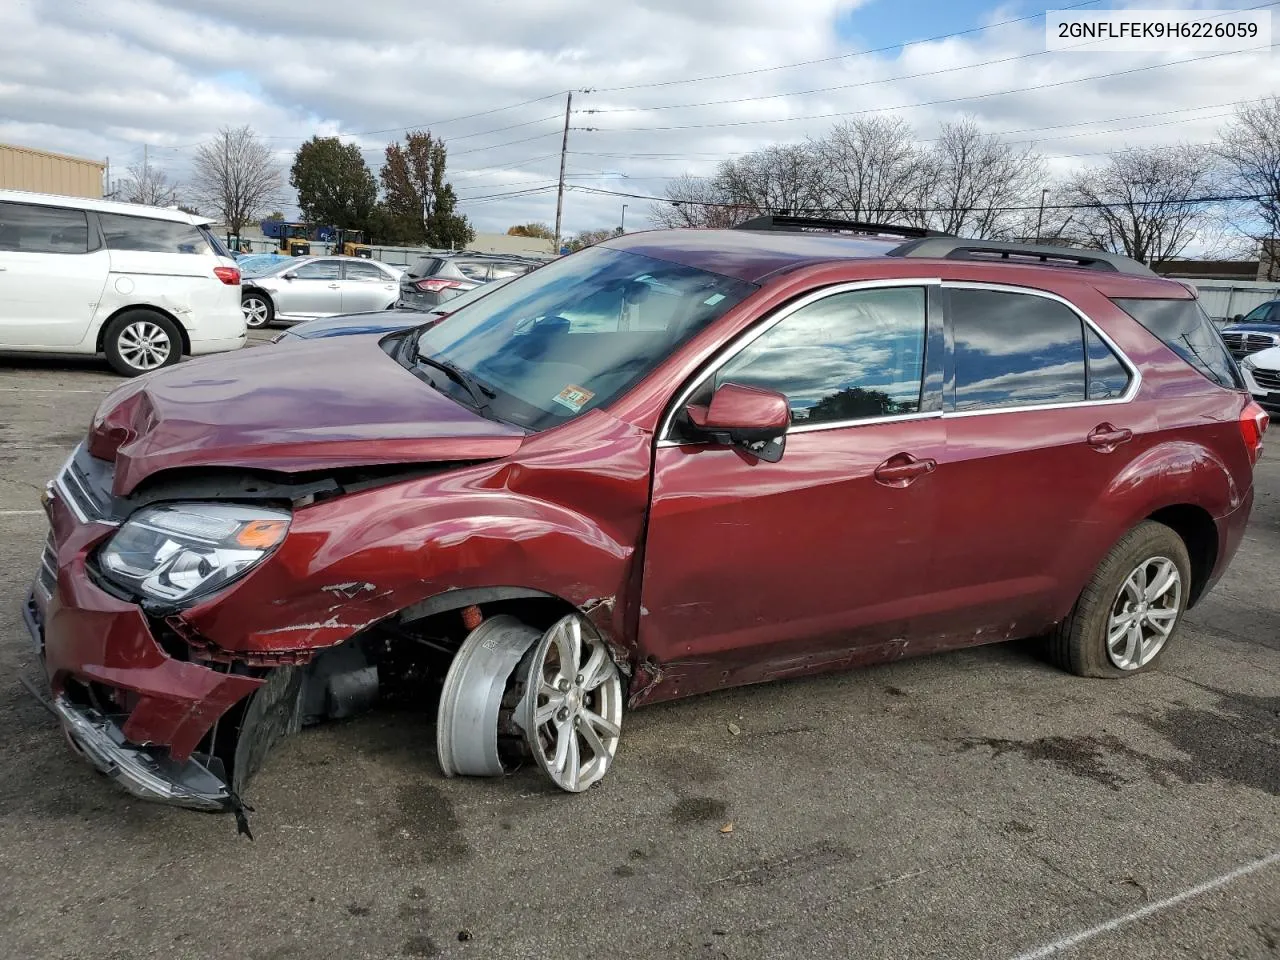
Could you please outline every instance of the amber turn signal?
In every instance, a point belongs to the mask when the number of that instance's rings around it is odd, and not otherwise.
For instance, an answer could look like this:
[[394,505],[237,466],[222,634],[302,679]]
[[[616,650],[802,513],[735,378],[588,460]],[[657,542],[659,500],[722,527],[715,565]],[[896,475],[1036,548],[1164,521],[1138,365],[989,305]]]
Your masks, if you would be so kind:
[[268,549],[279,543],[286,533],[288,526],[287,520],[256,520],[248,522],[235,536],[235,541],[238,545],[255,549]]

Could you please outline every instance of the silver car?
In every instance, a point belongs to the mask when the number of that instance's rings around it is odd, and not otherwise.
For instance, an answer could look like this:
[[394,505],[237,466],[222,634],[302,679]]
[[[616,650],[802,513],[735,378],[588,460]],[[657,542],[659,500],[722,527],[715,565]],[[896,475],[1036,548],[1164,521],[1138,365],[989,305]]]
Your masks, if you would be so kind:
[[388,309],[398,300],[401,271],[379,261],[340,256],[297,258],[292,262],[282,264],[261,276],[245,279],[242,284],[242,307],[247,327],[262,328],[273,322],[294,323],[315,318]]

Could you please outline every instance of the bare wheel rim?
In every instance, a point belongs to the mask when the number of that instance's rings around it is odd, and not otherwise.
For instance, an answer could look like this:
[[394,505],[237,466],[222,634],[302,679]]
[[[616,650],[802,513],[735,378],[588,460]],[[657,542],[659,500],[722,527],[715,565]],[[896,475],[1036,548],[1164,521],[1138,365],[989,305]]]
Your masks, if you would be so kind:
[[1108,658],[1120,670],[1135,670],[1149,663],[1162,649],[1176,625],[1180,610],[1182,589],[1181,576],[1175,563],[1165,556],[1147,558],[1135,567],[1120,587],[1108,619],[1106,643]]
[[268,321],[269,311],[266,302],[257,297],[247,297],[242,300],[242,310],[247,326],[254,328],[265,326]]
[[580,793],[602,779],[611,765],[619,742],[623,702],[621,675],[605,642],[592,627],[577,615],[570,615],[557,622],[541,639],[529,662],[525,693],[521,703],[521,726],[539,766],[561,789]]
[[172,352],[172,343],[166,331],[156,323],[143,320],[129,324],[120,333],[117,339],[117,350],[126,363],[139,370],[152,370],[164,365]]

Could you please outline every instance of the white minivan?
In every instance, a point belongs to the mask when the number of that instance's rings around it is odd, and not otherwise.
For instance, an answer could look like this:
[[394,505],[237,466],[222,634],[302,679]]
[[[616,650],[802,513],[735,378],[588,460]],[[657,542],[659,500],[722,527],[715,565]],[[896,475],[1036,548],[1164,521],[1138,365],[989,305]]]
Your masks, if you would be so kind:
[[208,227],[210,220],[172,209],[0,189],[0,353],[104,354],[114,370],[131,377],[177,362],[182,357],[238,349],[246,343],[246,326],[241,308],[240,274],[235,262]]

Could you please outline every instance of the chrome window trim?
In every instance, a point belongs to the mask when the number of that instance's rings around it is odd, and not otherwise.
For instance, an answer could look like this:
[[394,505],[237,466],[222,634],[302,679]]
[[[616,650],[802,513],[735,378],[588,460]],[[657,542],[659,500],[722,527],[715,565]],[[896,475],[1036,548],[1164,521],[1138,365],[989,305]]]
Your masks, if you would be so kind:
[[1014,405],[971,410],[952,410],[943,412],[943,418],[958,418],[1018,412],[1115,405],[1131,402],[1139,390],[1142,382],[1141,372],[1120,347],[1085,313],[1074,304],[1059,295],[1033,288],[1012,285],[974,281],[945,281],[943,289],[970,289],[1036,296],[1061,303],[1077,315],[1080,319],[1117,357],[1130,375],[1130,382],[1124,394],[1117,398],[1037,404]]
[[[669,435],[676,414],[687,402],[689,397],[725,364],[742,350],[783,320],[800,310],[827,297],[861,290],[900,287],[925,287],[943,285],[943,279],[935,277],[917,277],[913,278],[892,278],[845,282],[819,288],[778,309],[764,321],[744,331],[716,352],[694,381],[677,395],[664,415],[657,436],[656,446],[660,448],[690,445],[706,441],[683,441],[670,439]],[[930,412],[895,415],[790,427],[787,433],[806,432],[912,419],[926,419],[943,415],[939,410]],[[922,390],[924,373],[922,369]]]

